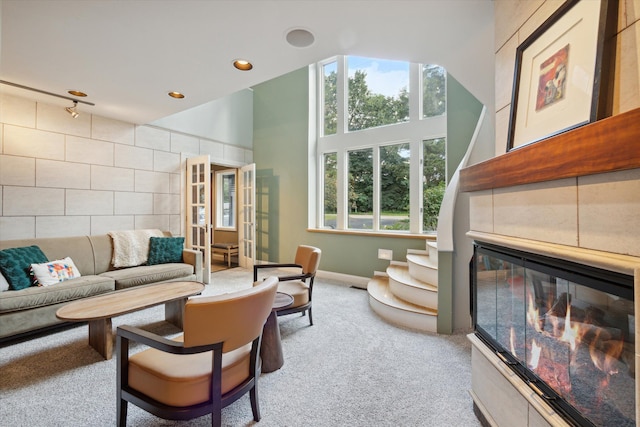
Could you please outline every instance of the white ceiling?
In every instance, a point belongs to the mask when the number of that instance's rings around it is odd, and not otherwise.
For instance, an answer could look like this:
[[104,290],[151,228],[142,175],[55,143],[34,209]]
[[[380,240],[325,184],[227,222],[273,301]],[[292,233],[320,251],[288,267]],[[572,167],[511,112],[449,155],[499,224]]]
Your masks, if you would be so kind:
[[[491,106],[493,102],[493,3],[489,0],[371,0],[367,1],[331,0],[1,0],[0,79],[63,95],[70,89],[84,90],[95,107],[80,105],[80,110],[116,119],[143,124],[230,94],[334,55],[345,54],[443,65],[481,101]],[[315,43],[306,48],[291,47],[284,37],[293,28],[304,28],[315,34]],[[0,84],[0,91],[47,102],[70,106],[69,102]],[[231,64],[236,57],[252,60],[255,68],[248,72],[236,71]],[[180,91],[187,96],[177,101],[166,94],[170,91]]]

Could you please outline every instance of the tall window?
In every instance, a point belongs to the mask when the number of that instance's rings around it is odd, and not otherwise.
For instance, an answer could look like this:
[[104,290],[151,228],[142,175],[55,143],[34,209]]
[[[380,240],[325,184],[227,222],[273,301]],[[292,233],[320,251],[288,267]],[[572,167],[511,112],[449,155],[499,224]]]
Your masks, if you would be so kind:
[[437,219],[446,182],[445,166],[446,140],[446,70],[439,66],[368,58],[339,56],[319,64],[318,92],[319,96],[318,120],[319,126],[318,151],[320,182],[317,219],[319,226],[328,228],[390,232],[430,233],[437,228]]
[[216,187],[216,229],[225,229],[236,230],[236,170],[217,171],[215,175]]

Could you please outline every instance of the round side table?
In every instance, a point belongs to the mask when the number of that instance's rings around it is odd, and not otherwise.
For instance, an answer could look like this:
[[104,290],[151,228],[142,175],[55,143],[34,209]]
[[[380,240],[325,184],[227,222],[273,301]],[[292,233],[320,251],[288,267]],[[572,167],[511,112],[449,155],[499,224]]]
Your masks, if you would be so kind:
[[268,373],[280,369],[284,363],[280,334],[277,317],[277,311],[291,306],[293,302],[293,296],[282,292],[277,292],[273,305],[272,310],[264,326],[263,331],[260,353],[262,361],[262,372]]

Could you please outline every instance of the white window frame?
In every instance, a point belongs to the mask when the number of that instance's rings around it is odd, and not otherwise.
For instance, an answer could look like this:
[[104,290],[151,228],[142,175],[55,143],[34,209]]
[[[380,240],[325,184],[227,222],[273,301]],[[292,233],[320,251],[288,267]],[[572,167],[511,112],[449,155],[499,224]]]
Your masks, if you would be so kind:
[[[215,229],[223,231],[237,231],[237,208],[238,204],[237,200],[238,190],[237,192],[238,182],[237,171],[234,169],[229,169],[225,170],[220,170],[215,172],[216,204],[216,212]],[[234,194],[232,198],[232,216],[231,214],[232,226],[223,225],[224,213],[224,206],[223,199],[224,195],[223,186],[223,178],[226,176],[234,176]]]

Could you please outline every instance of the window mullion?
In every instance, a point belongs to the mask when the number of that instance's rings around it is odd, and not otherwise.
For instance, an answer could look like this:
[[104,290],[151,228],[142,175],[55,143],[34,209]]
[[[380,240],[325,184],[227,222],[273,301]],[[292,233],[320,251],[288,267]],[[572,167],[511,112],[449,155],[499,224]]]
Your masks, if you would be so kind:
[[347,116],[346,106],[347,104],[348,80],[345,57],[343,56],[338,56],[336,60],[337,62],[337,69],[336,98],[337,104],[336,108],[337,120],[337,135],[342,135],[345,133]]
[[422,233],[423,225],[423,183],[424,178],[423,169],[423,145],[420,140],[411,140],[410,145],[411,152],[410,169],[410,232],[415,234]]
[[337,187],[336,192],[337,206],[336,229],[343,230],[347,227],[345,225],[347,222],[346,218],[348,213],[347,204],[348,187],[347,170],[347,161],[346,150],[337,150]]
[[380,169],[381,171],[380,162],[380,146],[373,147],[373,230],[378,232],[379,228],[381,214],[380,209],[380,187],[381,189],[380,180]]

